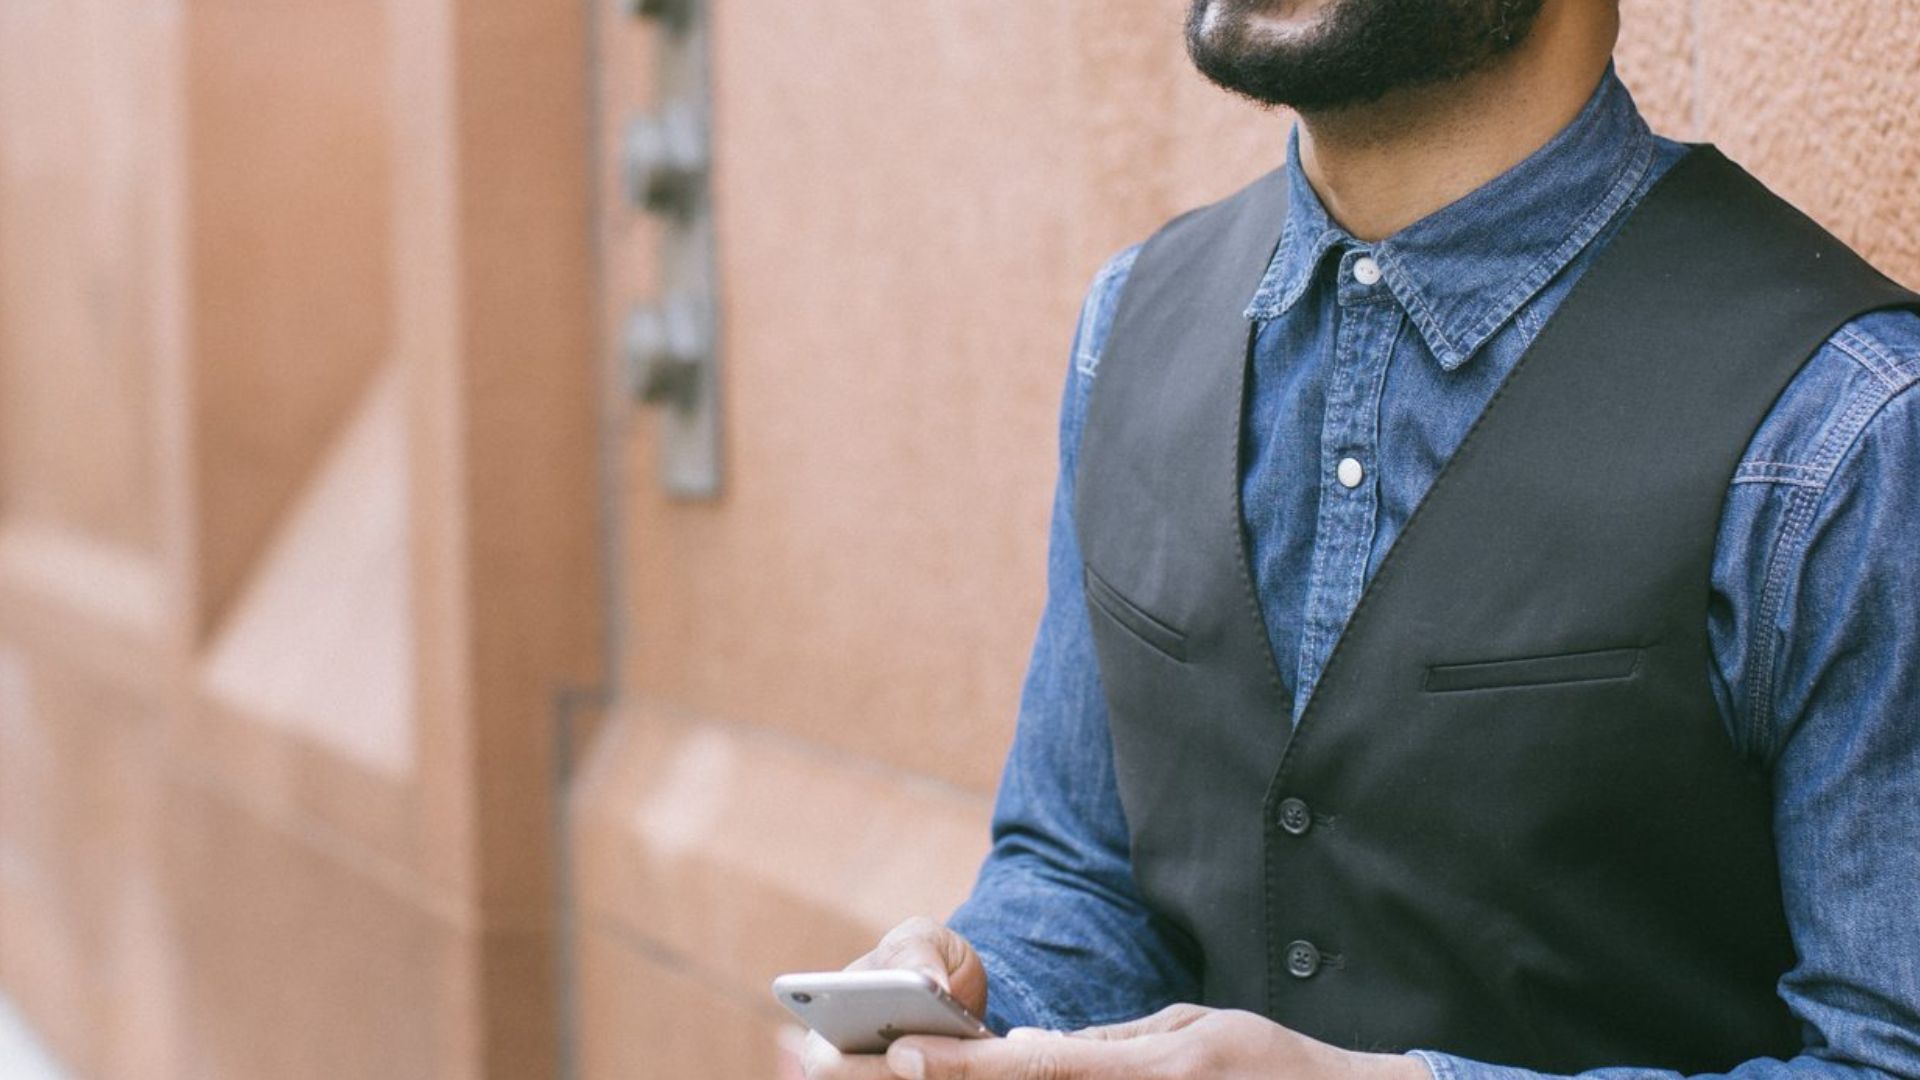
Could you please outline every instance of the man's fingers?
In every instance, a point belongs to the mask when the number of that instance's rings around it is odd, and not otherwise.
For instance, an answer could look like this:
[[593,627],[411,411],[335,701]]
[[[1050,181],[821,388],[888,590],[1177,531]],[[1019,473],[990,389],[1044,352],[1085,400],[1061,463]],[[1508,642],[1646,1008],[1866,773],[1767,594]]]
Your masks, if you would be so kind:
[[1085,1028],[1071,1033],[1076,1038],[1104,1041],[1116,1041],[1172,1032],[1180,1030],[1209,1014],[1212,1010],[1193,1004],[1174,1004],[1146,1017],[1122,1023]]
[[963,1040],[932,1037],[909,1037],[896,1041],[885,1056],[894,1076],[908,1080],[1116,1080],[1123,1080],[1135,1074],[1127,1062],[1118,1059],[1111,1045],[1059,1036],[1042,1036],[1019,1039]]
[[883,937],[874,950],[850,965],[849,970],[899,969],[919,971],[930,977],[976,1014],[984,1012],[987,993],[987,978],[978,956],[964,938],[930,918],[916,917],[901,923]]
[[934,979],[943,987],[949,987],[950,971],[937,941],[938,924],[927,919],[915,918],[902,923],[889,931],[871,951],[848,966],[848,970],[880,970],[891,969],[919,971]]
[[949,975],[945,984],[952,995],[977,1016],[984,1016],[988,997],[988,984],[987,975],[979,955],[964,938],[943,926],[940,930],[939,947]]

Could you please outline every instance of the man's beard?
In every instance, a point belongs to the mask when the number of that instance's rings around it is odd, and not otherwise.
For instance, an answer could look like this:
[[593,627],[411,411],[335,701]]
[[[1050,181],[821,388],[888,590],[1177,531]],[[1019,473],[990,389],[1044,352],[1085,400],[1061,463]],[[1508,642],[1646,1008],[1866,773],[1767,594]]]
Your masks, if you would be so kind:
[[1516,47],[1527,36],[1545,0],[1331,0],[1317,24],[1290,38],[1264,31],[1254,16],[1279,6],[1282,0],[1193,0],[1186,27],[1189,54],[1200,71],[1219,86],[1259,102],[1313,112],[1369,103],[1394,90],[1446,82],[1480,70]]

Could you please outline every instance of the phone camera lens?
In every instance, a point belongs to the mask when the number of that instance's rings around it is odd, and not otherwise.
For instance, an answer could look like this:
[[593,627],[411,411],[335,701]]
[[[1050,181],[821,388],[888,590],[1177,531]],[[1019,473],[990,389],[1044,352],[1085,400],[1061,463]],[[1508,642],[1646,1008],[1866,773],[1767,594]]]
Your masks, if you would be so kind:
[[792,1000],[799,1004],[809,1004],[813,999],[812,995],[804,992],[798,992],[790,995]]

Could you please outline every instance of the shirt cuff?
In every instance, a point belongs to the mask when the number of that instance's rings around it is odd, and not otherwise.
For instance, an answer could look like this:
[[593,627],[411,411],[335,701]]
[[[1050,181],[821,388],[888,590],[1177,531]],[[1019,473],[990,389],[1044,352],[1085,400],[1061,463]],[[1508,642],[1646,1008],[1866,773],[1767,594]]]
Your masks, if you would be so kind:
[[1493,1065],[1427,1050],[1411,1050],[1406,1054],[1421,1061],[1426,1065],[1434,1080],[1542,1080],[1549,1075],[1515,1067]]
[[995,1033],[1003,1036],[1014,1027],[1033,1027],[1051,1030],[1064,1030],[1070,1026],[1063,1018],[1045,1005],[1039,994],[989,951],[975,948],[988,979],[988,1005],[986,1015],[980,1019]]

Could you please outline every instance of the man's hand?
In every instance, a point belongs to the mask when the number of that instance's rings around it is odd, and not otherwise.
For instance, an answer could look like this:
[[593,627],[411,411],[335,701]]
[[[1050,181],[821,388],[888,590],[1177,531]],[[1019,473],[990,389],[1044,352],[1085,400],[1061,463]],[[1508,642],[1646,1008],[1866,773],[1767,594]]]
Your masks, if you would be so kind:
[[894,1042],[885,1058],[890,1073],[859,1074],[913,1080],[1273,1080],[1429,1080],[1426,1067],[1411,1057],[1347,1052],[1302,1036],[1254,1014],[1177,1004],[1141,1021],[1067,1034],[1017,1030],[1006,1040],[972,1041],[916,1036]]
[[[936,981],[977,1017],[984,1014],[987,997],[987,977],[977,954],[964,938],[929,918],[917,917],[899,924],[885,936],[873,950],[847,966],[847,971],[895,969],[918,970]],[[804,1069],[807,1080],[896,1080],[884,1057],[877,1055],[843,1055],[818,1035],[809,1032],[804,1053]]]

